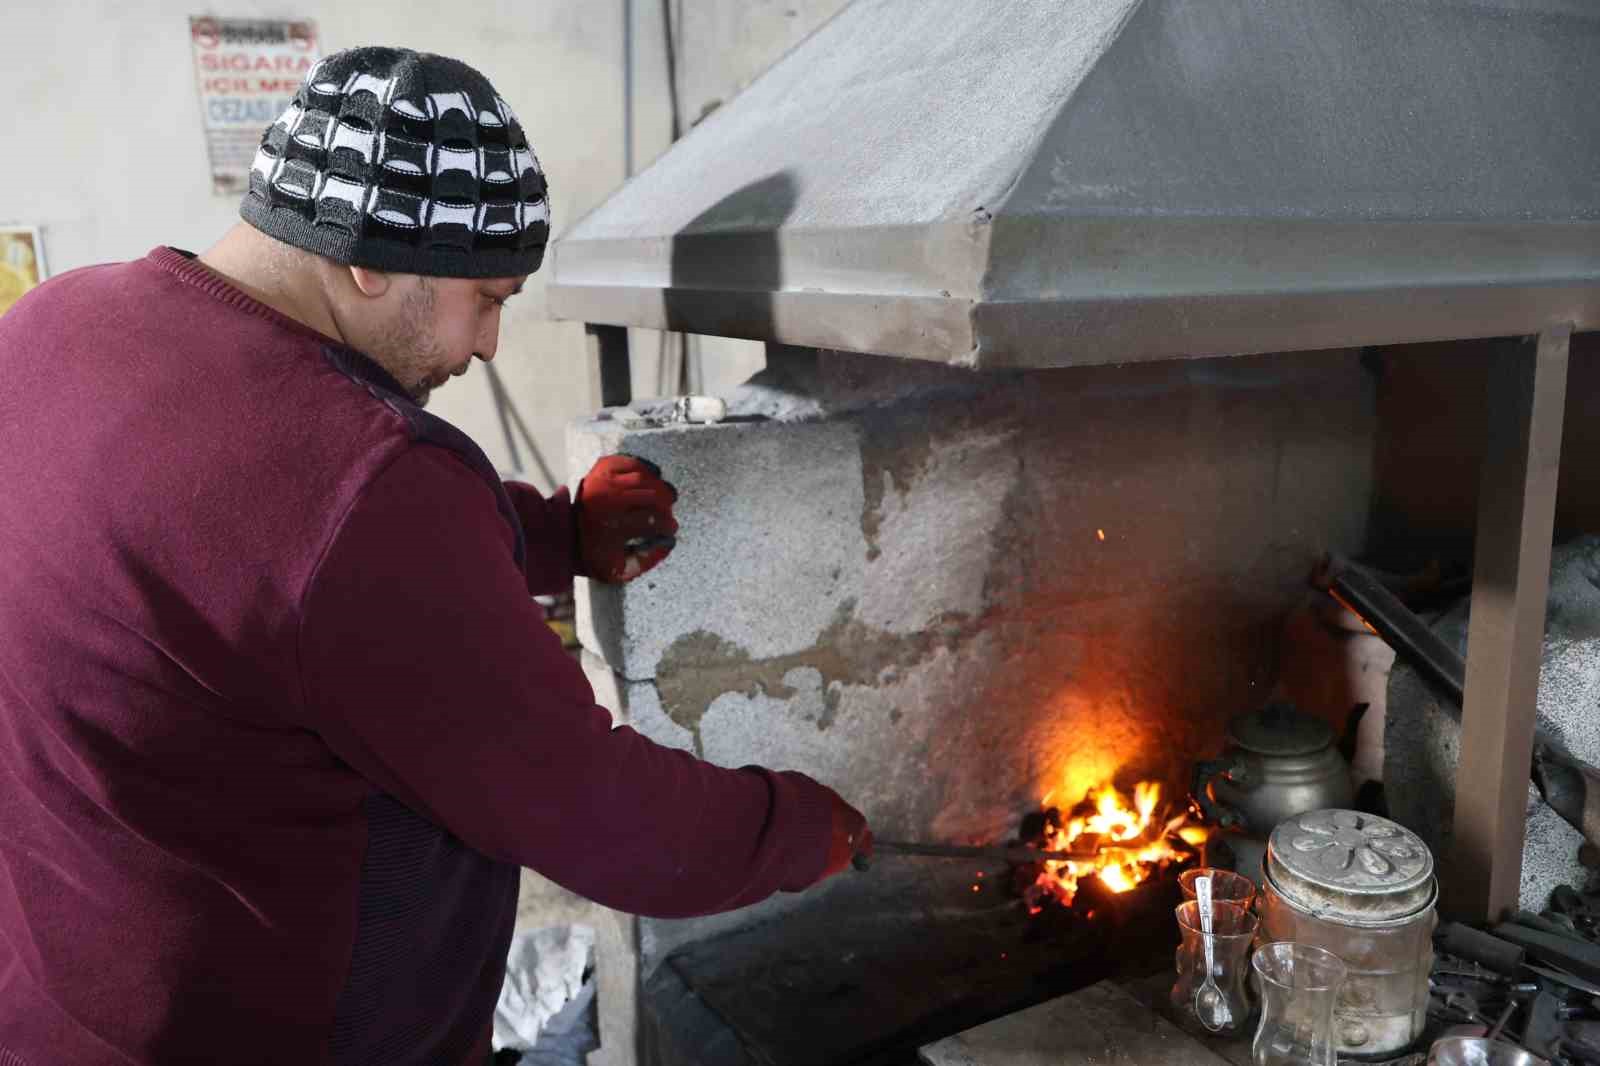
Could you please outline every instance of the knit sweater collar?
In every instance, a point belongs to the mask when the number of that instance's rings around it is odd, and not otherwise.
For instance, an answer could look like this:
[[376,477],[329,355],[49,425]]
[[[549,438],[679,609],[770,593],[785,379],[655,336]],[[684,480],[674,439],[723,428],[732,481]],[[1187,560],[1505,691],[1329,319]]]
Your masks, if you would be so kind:
[[150,252],[146,260],[155,267],[200,290],[209,296],[241,312],[265,319],[278,327],[310,339],[341,357],[339,361],[348,369],[402,398],[408,395],[403,387],[387,370],[366,354],[257,300],[202,263],[192,252],[161,245]]

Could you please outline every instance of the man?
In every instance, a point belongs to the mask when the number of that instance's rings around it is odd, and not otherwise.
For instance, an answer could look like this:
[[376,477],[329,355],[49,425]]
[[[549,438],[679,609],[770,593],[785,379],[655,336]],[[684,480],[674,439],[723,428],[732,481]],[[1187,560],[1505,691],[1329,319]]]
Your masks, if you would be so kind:
[[539,264],[549,227],[545,182],[515,117],[478,72],[441,56],[363,48],[325,59],[263,139],[239,225],[202,257],[160,247],[141,261],[75,270],[40,287],[0,320],[0,1045],[0,1064],[310,1063],[481,1064],[512,926],[520,865],[611,907],[669,917],[729,910],[837,873],[871,840],[862,817],[826,788],[796,773],[719,769],[616,728],[531,601],[580,575],[618,581],[659,563],[673,532],[673,490],[648,463],[610,456],[583,479],[573,500],[500,481],[469,438],[420,409],[430,391],[496,351],[500,309]]

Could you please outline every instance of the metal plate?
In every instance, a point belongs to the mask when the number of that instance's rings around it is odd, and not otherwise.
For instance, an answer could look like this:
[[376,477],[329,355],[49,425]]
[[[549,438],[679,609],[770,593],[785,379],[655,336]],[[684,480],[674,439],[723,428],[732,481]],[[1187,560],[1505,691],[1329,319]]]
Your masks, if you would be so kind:
[[1322,810],[1287,819],[1274,830],[1268,842],[1267,875],[1284,898],[1319,916],[1358,924],[1388,921],[1414,914],[1430,905],[1434,895],[1432,854],[1417,835],[1388,819],[1349,810]]

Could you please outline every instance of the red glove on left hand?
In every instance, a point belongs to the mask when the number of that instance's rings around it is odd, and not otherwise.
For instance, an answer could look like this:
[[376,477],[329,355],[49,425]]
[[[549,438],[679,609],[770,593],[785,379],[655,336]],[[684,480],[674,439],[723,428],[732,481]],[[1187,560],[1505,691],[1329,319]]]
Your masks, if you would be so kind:
[[630,581],[662,562],[673,548],[678,525],[671,512],[678,493],[653,463],[629,455],[612,455],[601,458],[579,484],[574,505],[577,542],[578,574],[610,584]]

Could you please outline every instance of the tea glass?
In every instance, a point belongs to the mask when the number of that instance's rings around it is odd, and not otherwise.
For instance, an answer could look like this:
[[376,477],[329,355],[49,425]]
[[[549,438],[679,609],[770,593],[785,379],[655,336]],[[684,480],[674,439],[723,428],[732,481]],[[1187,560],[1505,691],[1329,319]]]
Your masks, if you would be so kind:
[[1189,1031],[1212,1036],[1229,1036],[1243,1031],[1252,1012],[1245,984],[1250,949],[1257,927],[1257,917],[1237,902],[1213,900],[1210,933],[1204,932],[1198,901],[1187,901],[1177,906],[1176,913],[1182,940],[1176,954],[1177,979],[1169,995],[1178,1021]]
[[1250,959],[1262,994],[1262,1014],[1251,1046],[1252,1066],[1336,1066],[1334,1030],[1334,1005],[1347,973],[1345,963],[1329,951],[1307,944],[1282,941],[1265,944]]
[[1235,902],[1250,911],[1258,889],[1250,878],[1233,871],[1208,867],[1196,867],[1185,871],[1179,875],[1179,887],[1185,901],[1196,899],[1195,881],[1201,877],[1210,876],[1212,885],[1212,900]]

